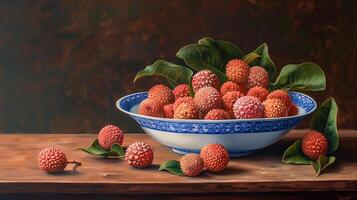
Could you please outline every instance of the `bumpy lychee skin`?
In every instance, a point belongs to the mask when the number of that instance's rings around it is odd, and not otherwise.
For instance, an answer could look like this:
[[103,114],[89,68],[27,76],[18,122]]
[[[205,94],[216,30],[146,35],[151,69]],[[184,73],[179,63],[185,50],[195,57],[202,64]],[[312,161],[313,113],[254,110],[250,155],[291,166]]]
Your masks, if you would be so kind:
[[241,83],[245,82],[248,78],[249,74],[249,66],[243,60],[237,59],[233,59],[228,62],[226,66],[226,75],[229,80],[234,82]]
[[207,120],[220,120],[229,119],[230,117],[230,116],[225,110],[219,109],[214,109],[210,111],[205,115],[204,119]]
[[265,88],[258,86],[256,86],[252,88],[248,91],[247,96],[253,96],[258,98],[261,102],[265,101],[269,93],[269,91]]
[[173,118],[174,113],[173,108],[173,104],[170,104],[166,105],[163,107],[165,118]]
[[149,99],[153,99],[160,103],[164,105],[164,104],[168,104],[173,103],[175,99],[174,95],[171,90],[171,89],[164,85],[160,84],[153,86],[148,92],[148,97]]
[[192,85],[194,92],[195,92],[204,87],[208,87],[206,86],[212,87],[218,90],[220,87],[220,81],[218,77],[212,72],[208,70],[204,70],[197,72],[192,78]]
[[238,84],[232,81],[228,81],[223,84],[222,85],[220,89],[220,93],[222,97],[223,96],[228,92],[233,91],[238,91],[239,87]]
[[200,155],[203,160],[205,168],[209,171],[213,172],[217,172],[222,171],[227,167],[229,160],[229,156],[228,152],[224,147],[223,145],[217,144],[209,144],[207,145],[201,149],[200,154]]
[[138,109],[138,113],[142,115],[150,116],[155,117],[164,117],[163,106],[160,102],[158,102],[154,99],[148,99],[150,98],[143,100],[140,104]]
[[198,119],[199,117],[199,112],[195,105],[192,103],[185,102],[187,103],[182,103],[178,106],[174,112],[174,119]]
[[222,100],[223,108],[229,113],[230,117],[231,118],[235,118],[233,110],[233,106],[237,99],[244,96],[244,94],[238,91],[231,91],[233,92],[229,92],[222,97]]
[[248,89],[250,89],[256,86],[259,86],[264,88],[268,88],[269,82],[269,75],[268,73],[263,67],[259,66],[254,66],[250,68],[249,78],[248,76],[247,85]]
[[320,155],[326,155],[328,148],[328,141],[326,137],[321,133],[317,131],[311,130],[303,137],[301,145],[302,150],[304,154],[305,155],[309,158],[313,160],[317,160]]
[[183,156],[180,161],[180,166],[183,173],[187,176],[193,177],[198,175],[203,171],[204,165],[203,159],[197,154],[187,154]]
[[292,104],[288,112],[288,116],[293,116],[297,115],[299,111],[298,107],[294,104]]
[[190,93],[189,88],[190,87],[186,84],[181,84],[177,86],[176,86],[173,91],[173,93],[175,97],[176,101],[179,98],[184,97],[188,97]]
[[263,117],[269,118],[286,117],[288,113],[288,110],[284,103],[279,99],[268,99],[263,102],[264,109],[263,113]]
[[287,91],[283,90],[275,90],[271,92],[267,97],[267,99],[278,99],[282,100],[282,101],[286,106],[289,110],[292,104],[292,101]]
[[98,141],[100,145],[103,149],[111,149],[111,148],[113,144],[117,144],[121,145],[123,142],[124,136],[122,131],[119,127],[112,125],[107,125],[101,129],[98,135]]
[[182,103],[193,103],[194,105],[194,99],[191,97],[182,97],[180,98],[179,98],[174,102],[173,107],[174,112],[178,106]]
[[233,110],[234,114],[237,119],[246,119],[257,118],[261,118],[263,113],[263,106],[260,100],[256,97],[249,96],[245,96],[238,99],[237,100],[234,104],[233,106]]
[[139,141],[129,145],[125,153],[125,159],[130,166],[137,168],[145,168],[149,167],[152,163],[154,158],[154,154],[152,148],[147,144]]
[[194,97],[194,101],[196,106],[200,113],[201,113],[204,115],[208,112],[213,109],[220,108],[222,104],[222,100],[220,94],[215,88],[211,87],[203,87],[197,91]]
[[46,148],[39,153],[37,158],[38,162],[38,166],[41,170],[51,174],[55,174],[63,172],[67,165],[67,159],[65,154],[61,149],[57,148]]

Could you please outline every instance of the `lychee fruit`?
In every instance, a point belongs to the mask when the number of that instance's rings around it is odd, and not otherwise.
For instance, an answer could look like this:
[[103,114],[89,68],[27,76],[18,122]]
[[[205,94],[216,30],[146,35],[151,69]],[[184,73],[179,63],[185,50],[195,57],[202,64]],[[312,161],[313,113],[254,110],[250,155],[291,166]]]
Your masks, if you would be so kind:
[[248,91],[247,96],[253,96],[258,98],[261,102],[265,101],[269,93],[269,91],[265,88],[258,86],[256,86],[252,88]]
[[173,104],[170,104],[166,105],[163,107],[165,118],[173,118],[174,113],[173,108]]
[[197,154],[187,154],[183,156],[180,161],[180,166],[182,171],[186,176],[190,176],[191,177],[199,175],[203,170],[204,168],[204,163],[202,158]]
[[140,103],[138,110],[138,113],[142,115],[150,116],[155,117],[164,117],[163,104],[159,102],[156,101],[156,99],[152,99],[148,98],[144,100]]
[[204,115],[209,111],[213,109],[220,108],[222,104],[222,100],[219,91],[212,87],[203,87],[197,91],[194,97],[194,101],[196,106],[200,113],[201,113]]
[[181,84],[177,86],[176,86],[173,91],[173,93],[175,97],[176,101],[179,98],[184,97],[188,97],[190,95],[189,86],[186,84]]
[[37,158],[38,164],[39,169],[46,172],[51,174],[55,174],[63,172],[67,165],[68,164],[70,163],[75,165],[74,169],[75,171],[76,167],[81,166],[81,163],[76,161],[68,161],[64,152],[59,148],[55,148],[51,147],[52,148],[48,148],[44,149],[39,153]]
[[212,87],[218,90],[220,87],[220,81],[218,77],[212,71],[208,70],[204,70],[197,72],[192,78],[192,85],[194,92],[195,92],[204,87],[208,87],[206,86]]
[[233,59],[228,62],[226,66],[226,75],[228,79],[229,80],[234,82],[241,83],[245,82],[248,78],[249,74],[249,66],[243,60],[237,59]]
[[101,129],[98,135],[98,140],[99,144],[102,148],[107,150],[111,149],[111,148],[113,144],[117,144],[121,145],[123,142],[123,138],[124,138],[122,130],[118,127],[113,125],[107,125]]
[[174,119],[198,119],[199,117],[199,112],[195,105],[192,103],[188,103],[189,102],[185,103],[181,103],[174,111]]
[[207,170],[207,171],[216,172],[222,171],[227,167],[229,160],[229,156],[228,152],[223,145],[219,144],[208,144],[201,149],[200,154],[201,158],[203,159],[204,165]]
[[279,99],[285,104],[288,109],[290,109],[291,105],[292,105],[292,101],[287,91],[283,90],[275,90],[271,92],[267,97],[267,99]]
[[293,116],[297,115],[299,111],[298,107],[294,104],[292,104],[288,112],[288,116]]
[[237,99],[244,96],[244,94],[238,91],[233,91],[232,92],[228,92],[222,97],[222,101],[223,107],[229,114],[231,119],[232,118],[235,118],[233,110],[233,106]]
[[328,148],[328,141],[326,137],[321,133],[317,131],[311,130],[303,137],[301,147],[304,154],[305,155],[309,158],[313,160],[317,160],[318,159],[320,155],[326,155]]
[[172,93],[171,89],[164,85],[160,84],[153,86],[148,92],[148,97],[149,99],[153,99],[162,104],[163,105],[173,103],[175,100],[174,94]]
[[238,91],[239,87],[238,84],[232,81],[228,81],[224,83],[223,83],[220,89],[220,93],[222,97],[223,96],[228,92],[231,91]]
[[263,114],[264,117],[268,118],[285,117],[287,116],[288,112],[288,110],[284,103],[279,99],[268,99],[263,102],[264,109]]
[[230,117],[230,116],[225,110],[219,109],[214,109],[210,111],[205,115],[204,119],[207,120],[220,120],[229,119]]
[[144,168],[149,167],[152,163],[154,158],[154,154],[152,148],[147,144],[143,142],[139,141],[129,145],[125,153],[125,159],[130,166],[137,168]]
[[193,103],[194,105],[194,99],[191,97],[182,97],[180,98],[179,98],[174,102],[173,107],[174,112],[178,106],[182,103]]
[[234,114],[237,119],[246,119],[257,118],[261,118],[263,113],[263,106],[261,102],[257,97],[249,96],[245,96],[240,98],[234,103],[233,108],[233,110]]
[[268,88],[269,84],[269,75],[268,73],[263,67],[259,66],[254,66],[250,68],[249,78],[248,76],[247,85],[248,89],[250,89],[256,86],[259,86],[264,88]]

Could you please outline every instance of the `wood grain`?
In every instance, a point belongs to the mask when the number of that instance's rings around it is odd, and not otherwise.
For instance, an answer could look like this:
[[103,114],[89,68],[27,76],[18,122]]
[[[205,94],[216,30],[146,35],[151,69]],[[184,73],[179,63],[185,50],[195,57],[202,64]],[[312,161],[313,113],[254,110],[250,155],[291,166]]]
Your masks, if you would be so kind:
[[[165,172],[161,172],[157,170],[160,164],[167,160],[180,158],[180,155],[174,153],[169,149],[143,134],[136,134],[126,135],[124,145],[140,140],[152,145],[155,155],[153,167],[146,169],[135,169],[127,166],[124,161],[116,159],[105,159],[92,156],[80,151],[72,151],[76,148],[88,146],[96,138],[95,134],[72,135],[68,134],[53,134],[49,135],[37,134],[28,134],[0,135],[0,151],[2,155],[0,159],[0,193],[67,193],[76,194],[97,193],[124,194],[167,193],[220,193],[243,192],[298,191],[357,191],[357,162],[355,156],[357,152],[357,131],[340,131],[341,139],[341,147],[337,155],[337,163],[326,171],[328,172],[316,178],[312,166],[300,166],[283,164],[280,160],[284,150],[297,138],[302,136],[303,131],[293,131],[284,138],[272,146],[257,152],[249,156],[231,160],[226,171],[216,174],[206,173],[194,178],[175,176]],[[57,146],[63,148],[67,154],[68,159],[73,159],[82,162],[83,166],[79,167],[77,172],[73,172],[68,166],[65,174],[57,175],[49,175],[37,169],[36,156],[41,149],[50,146]]]

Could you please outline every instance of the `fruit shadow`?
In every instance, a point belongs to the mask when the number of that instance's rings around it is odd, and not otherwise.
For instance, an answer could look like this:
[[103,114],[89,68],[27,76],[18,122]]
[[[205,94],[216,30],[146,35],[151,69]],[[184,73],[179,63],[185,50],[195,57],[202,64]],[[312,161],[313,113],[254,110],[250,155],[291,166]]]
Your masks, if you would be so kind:
[[220,172],[211,172],[207,171],[204,173],[203,174],[207,176],[212,176],[216,175],[223,176],[227,176],[241,174],[246,173],[249,171],[246,169],[238,167],[234,167],[228,166],[226,169]]

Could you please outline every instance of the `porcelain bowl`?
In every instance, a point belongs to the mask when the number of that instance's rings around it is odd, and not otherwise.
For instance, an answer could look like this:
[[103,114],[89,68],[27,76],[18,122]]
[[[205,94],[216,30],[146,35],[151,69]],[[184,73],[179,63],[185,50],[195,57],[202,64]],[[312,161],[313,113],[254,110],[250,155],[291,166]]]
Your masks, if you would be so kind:
[[310,97],[304,94],[297,92],[288,92],[292,99],[293,103],[297,105],[299,109],[299,113],[295,116],[276,118],[240,119],[218,120],[187,120],[175,119],[159,118],[141,115],[137,113],[139,103],[148,97],[147,92],[141,92],[128,95],[121,98],[115,103],[118,109],[134,118],[140,125],[145,132],[159,142],[171,148],[174,152],[182,154],[191,153],[198,153],[202,147],[210,143],[218,143],[224,145],[228,150],[231,157],[236,157],[249,154],[259,149],[269,146],[286,134],[293,128],[306,116],[312,113],[317,107],[316,102]]

